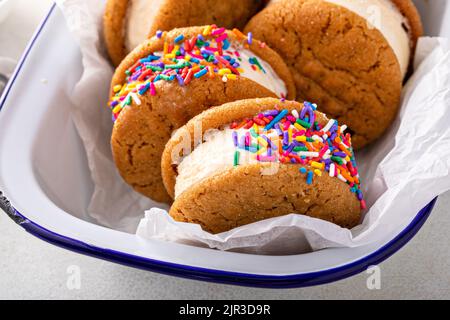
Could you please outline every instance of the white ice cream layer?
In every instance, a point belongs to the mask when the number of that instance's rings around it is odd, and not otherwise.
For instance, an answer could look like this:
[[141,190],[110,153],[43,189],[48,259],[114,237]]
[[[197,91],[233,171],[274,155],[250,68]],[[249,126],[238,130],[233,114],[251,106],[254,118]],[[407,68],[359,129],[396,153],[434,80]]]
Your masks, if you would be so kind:
[[[282,80],[268,63],[257,56],[251,51],[243,48],[237,50],[243,60],[239,62],[241,67],[244,71],[241,75],[242,77],[250,79],[273,92],[279,97],[286,97],[287,93],[287,89],[286,85],[283,80]],[[265,72],[257,71],[253,70],[251,64],[248,59],[255,57],[263,68]],[[228,49],[234,52],[237,49],[232,46]]]
[[154,21],[154,19],[160,7],[165,0],[130,0],[127,12],[125,34],[125,45],[128,51],[130,52],[141,43],[148,38],[151,27]]
[[366,19],[371,27],[374,27],[380,31],[387,41],[393,50],[399,62],[403,77],[406,75],[410,61],[411,49],[411,41],[410,36],[403,26],[404,25],[408,26],[409,24],[407,18],[403,16],[397,7],[389,0],[325,0],[328,2],[344,7],[353,12]]
[[[192,153],[184,157],[178,167],[178,175],[176,179],[175,192],[175,197],[177,197],[186,190],[192,186],[209,177],[215,175],[233,168],[235,152],[237,150],[233,142],[232,133],[234,130],[227,128],[223,130],[210,130],[204,134],[204,142],[195,148]],[[250,152],[240,150],[239,165],[258,162]]]

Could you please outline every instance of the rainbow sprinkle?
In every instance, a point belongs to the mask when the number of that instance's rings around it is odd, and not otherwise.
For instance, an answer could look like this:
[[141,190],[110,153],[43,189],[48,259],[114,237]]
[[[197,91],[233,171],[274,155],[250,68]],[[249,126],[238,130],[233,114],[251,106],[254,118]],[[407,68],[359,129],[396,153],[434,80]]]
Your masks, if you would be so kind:
[[[242,59],[238,51],[232,50],[230,37],[226,29],[212,25],[204,28],[200,34],[189,39],[182,35],[177,36],[172,43],[165,40],[163,52],[154,52],[139,60],[125,72],[126,76],[124,84],[114,86],[109,106],[112,110],[114,122],[124,107],[132,103],[141,104],[138,95],[142,96],[148,93],[153,96],[157,95],[155,83],[159,81],[171,82],[175,81],[181,86],[185,86],[195,79],[219,76],[224,82],[237,79],[243,71],[241,67]],[[236,39],[241,42],[240,46],[246,47],[254,41],[251,33],[246,36],[235,28],[232,32]],[[251,57],[249,62],[255,72],[266,73],[256,57]],[[157,31],[156,37],[161,38],[166,37],[166,32]]]
[[[351,191],[360,201],[361,209],[366,209],[366,205],[360,185],[358,170],[351,143],[351,137],[349,133],[344,133],[346,126],[339,126],[337,120],[329,120],[327,124],[323,126],[317,122],[315,113],[317,105],[305,101],[302,110],[294,111],[272,109],[259,114],[252,118],[245,119],[239,123],[235,122],[231,124],[233,143],[237,150],[244,150],[253,154],[257,161],[264,162],[276,162],[301,165],[298,171],[306,176],[307,185],[313,184],[314,176],[321,176],[327,172],[330,177],[335,177],[349,185]],[[240,164],[234,159],[234,166]]]

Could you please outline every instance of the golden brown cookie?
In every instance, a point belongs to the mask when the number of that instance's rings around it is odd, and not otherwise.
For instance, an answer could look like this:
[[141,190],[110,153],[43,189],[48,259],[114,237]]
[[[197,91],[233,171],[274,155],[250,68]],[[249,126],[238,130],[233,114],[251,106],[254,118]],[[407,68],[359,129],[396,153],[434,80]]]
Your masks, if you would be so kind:
[[194,116],[211,107],[232,101],[249,98],[287,95],[288,99],[295,97],[295,86],[288,68],[280,57],[268,47],[256,40],[249,39],[237,30],[231,31],[210,26],[177,29],[146,41],[127,56],[117,69],[112,81],[110,106],[113,112],[114,125],[111,142],[114,159],[117,167],[123,179],[137,191],[159,202],[169,202],[170,198],[167,194],[162,182],[160,165],[162,152],[173,131],[182,126]]
[[110,57],[116,67],[126,55],[136,46],[150,36],[154,35],[158,30],[167,31],[175,28],[213,24],[220,25],[227,28],[243,28],[248,21],[263,5],[261,0],[229,0],[223,1],[201,0],[108,0],[106,6],[104,17],[104,35]]
[[392,0],[392,3],[378,0],[356,0],[350,3],[367,3],[367,19],[346,7],[338,5],[345,0],[278,0],[265,8],[250,21],[245,30],[252,31],[255,37],[265,42],[280,54],[291,69],[297,89],[298,100],[306,99],[316,102],[324,113],[348,125],[353,133],[354,147],[358,149],[372,142],[382,135],[394,119],[398,111],[403,80],[418,37],[422,34],[422,26],[416,8],[410,0]]
[[324,114],[316,111],[316,105],[307,102],[301,103],[267,98],[231,102],[205,111],[180,128],[167,144],[161,162],[163,180],[168,192],[175,199],[169,214],[178,221],[200,224],[204,230],[214,233],[219,233],[250,223],[292,213],[296,213],[333,222],[343,227],[351,228],[359,223],[361,212],[365,205],[360,187],[359,176],[351,144],[351,136],[334,120],[328,120]]

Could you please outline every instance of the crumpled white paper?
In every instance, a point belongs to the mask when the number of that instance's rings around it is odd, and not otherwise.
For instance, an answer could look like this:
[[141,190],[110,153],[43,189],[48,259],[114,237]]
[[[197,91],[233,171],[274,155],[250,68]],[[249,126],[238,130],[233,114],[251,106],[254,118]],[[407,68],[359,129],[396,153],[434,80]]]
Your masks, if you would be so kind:
[[138,224],[137,235],[142,238],[175,241],[213,248],[268,254],[284,254],[342,246],[353,247],[379,240],[399,225],[409,221],[428,203],[436,196],[450,189],[450,40],[441,38],[422,38],[419,42],[415,62],[415,72],[404,88],[401,111],[394,123],[382,139],[368,149],[356,154],[362,175],[363,189],[369,209],[361,225],[351,230],[341,228],[329,222],[294,214],[259,222],[216,235],[205,232],[198,225],[174,222],[164,207],[133,192],[122,180],[115,169],[110,150],[109,140],[112,125],[109,111],[106,107],[108,91],[112,70],[107,61],[101,37],[101,18],[105,1],[73,0],[58,0],[67,19],[69,27],[80,44],[83,56],[84,73],[73,93],[74,101],[73,119],[85,146],[95,188],[88,212],[98,223],[115,229],[133,232]]

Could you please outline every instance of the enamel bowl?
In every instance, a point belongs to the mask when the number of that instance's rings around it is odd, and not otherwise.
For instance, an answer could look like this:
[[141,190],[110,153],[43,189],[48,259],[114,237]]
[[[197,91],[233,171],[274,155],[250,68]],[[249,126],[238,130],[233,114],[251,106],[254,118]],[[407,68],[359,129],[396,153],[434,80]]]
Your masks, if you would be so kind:
[[[308,286],[339,280],[365,270],[368,266],[380,263],[398,250],[414,236],[430,214],[436,199],[423,208],[413,219],[394,229],[379,242],[356,248],[334,248],[300,255],[280,256],[262,256],[219,251],[180,244],[155,241],[145,241],[133,235],[102,227],[90,222],[88,217],[74,217],[70,212],[86,210],[93,187],[82,145],[70,117],[69,108],[69,95],[83,72],[80,50],[67,28],[61,11],[54,5],[33,38],[0,101],[0,190],[4,193],[0,198],[0,207],[18,224],[32,234],[55,245],[84,254],[135,267],[176,276],[207,281],[262,287],[282,288]],[[435,25],[434,32],[439,32],[439,27]],[[421,10],[430,10],[422,5]]]

